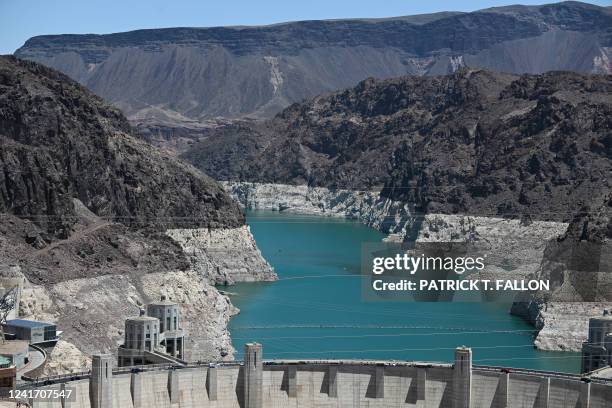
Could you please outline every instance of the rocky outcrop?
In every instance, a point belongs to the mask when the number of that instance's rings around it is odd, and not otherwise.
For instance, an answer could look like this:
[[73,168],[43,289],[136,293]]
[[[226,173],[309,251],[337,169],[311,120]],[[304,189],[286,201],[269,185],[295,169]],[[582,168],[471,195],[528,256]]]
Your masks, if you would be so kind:
[[511,279],[523,279],[539,270],[548,243],[563,235],[567,229],[568,223],[538,221],[526,222],[519,220],[488,217],[481,217],[457,215],[428,214],[425,215],[418,231],[417,242],[465,242],[473,249],[486,257],[486,273],[495,276]]
[[41,377],[59,375],[57,374],[77,373],[91,370],[91,358],[87,355],[80,351],[77,347],[70,343],[60,339],[47,356],[47,360]]
[[516,76],[477,70],[461,70],[452,75],[437,77],[405,77],[384,81],[366,80],[354,88],[324,96],[287,108],[275,118],[262,124],[241,123],[223,129],[219,135],[200,142],[182,156],[218,180],[263,183],[306,185],[338,191],[381,191],[381,196],[394,202],[411,203],[417,212],[428,214],[458,214],[543,221],[570,222],[573,213],[593,200],[598,200],[612,188],[608,172],[612,155],[609,133],[612,111],[609,95],[612,90],[612,77],[553,72],[541,75]]
[[[189,358],[218,360],[233,357],[227,325],[230,316],[237,312],[229,300],[213,286],[220,274],[226,277],[225,282],[275,278],[274,272],[261,256],[244,222],[244,216],[238,205],[219,184],[178,159],[159,151],[135,136],[122,114],[64,75],[43,66],[9,57],[0,58],[0,277],[17,277],[24,282],[20,305],[21,316],[56,323],[62,334],[61,342],[50,352],[46,372],[74,371],[87,362],[89,354],[106,351],[114,352],[123,339],[124,319],[137,315],[140,307],[164,294],[181,303],[184,327],[189,336],[187,354]],[[195,256],[184,248],[189,228],[193,237],[203,237],[204,251]],[[235,247],[239,250],[225,255],[213,250],[222,244],[225,249]],[[235,257],[245,265],[239,269],[236,262],[224,259],[228,254]],[[175,232],[176,241],[165,232],[170,229]]]
[[[231,316],[238,312],[227,297],[221,294],[213,285],[217,283],[232,283],[237,280],[272,280],[277,276],[259,253],[247,226],[235,229],[216,229],[172,230],[167,233],[176,237],[178,250],[180,243],[187,243],[184,248],[185,270],[173,270],[170,263],[153,268],[145,261],[141,266],[136,262],[125,265],[117,264],[117,268],[94,274],[85,262],[74,264],[66,254],[75,253],[73,245],[82,246],[83,242],[61,242],[54,249],[54,259],[59,259],[68,270],[82,271],[82,278],[55,273],[54,263],[46,263],[45,271],[56,275],[40,284],[33,284],[27,280],[21,296],[20,315],[25,318],[55,322],[63,332],[61,346],[50,351],[46,373],[51,374],[68,371],[79,371],[84,356],[101,351],[114,352],[123,341],[124,319],[138,315],[139,308],[163,294],[180,303],[184,328],[188,334],[187,346],[187,359],[216,360],[234,357],[227,325]],[[32,273],[30,259],[35,258],[21,247],[2,247],[8,251],[26,254],[19,267],[17,259],[13,265],[0,265],[0,275],[5,276],[24,276],[21,270]],[[150,241],[130,241],[129,236],[119,237],[136,259]],[[102,237],[94,235],[86,237],[82,241],[96,241]],[[223,254],[214,250],[225,244]],[[7,241],[13,246],[16,241]],[[12,259],[6,255],[3,260]]]
[[191,119],[208,119],[218,117],[270,117],[292,103],[321,94],[352,86],[368,77],[387,78],[410,74],[444,75],[461,67],[480,67],[502,72],[539,73],[554,70],[610,73],[611,41],[607,29],[612,23],[610,8],[575,2],[564,2],[539,6],[511,6],[466,13],[450,12],[383,19],[305,21],[254,27],[177,28],[142,30],[104,35],[50,35],[31,38],[16,52],[17,56],[43,63],[66,73],[116,105],[135,121],[185,122]]
[[[456,215],[428,214],[421,225],[418,235],[418,242],[465,242],[471,244],[475,251],[486,256],[486,268],[484,272],[472,274],[470,278],[489,279],[521,279],[540,278],[549,280],[552,286],[556,286],[555,280],[542,273],[550,260],[550,246],[560,241],[571,227],[569,223],[519,220],[484,217],[476,217]],[[555,294],[548,294],[544,297],[531,294],[519,294],[512,305],[510,312],[525,319],[538,330],[534,342],[537,349],[555,351],[580,351],[582,343],[588,337],[588,318],[599,316],[604,308],[610,307],[610,303],[594,302],[563,301],[561,297]],[[579,300],[572,296],[566,300]]]
[[593,201],[591,205],[582,209],[576,213],[566,232],[556,240],[547,241],[540,267],[533,274],[534,278],[550,280],[552,288],[550,293],[533,292],[527,294],[513,305],[512,313],[521,316],[541,330],[536,339],[536,344],[540,347],[553,350],[580,350],[581,344],[587,336],[588,318],[601,316],[602,310],[612,308],[612,198],[609,194],[602,202]]
[[41,65],[8,57],[0,57],[0,64],[0,201],[0,211],[31,219],[50,233],[64,238],[70,235],[76,216],[72,199],[77,198],[97,216],[129,226],[162,229],[185,226],[217,228],[222,227],[236,227],[244,223],[244,218],[237,206],[214,181],[182,162],[162,153],[131,134],[129,123],[121,113],[64,75]]
[[233,229],[173,229],[166,231],[166,234],[179,244],[185,253],[191,257],[191,262],[197,272],[203,276],[209,277],[211,283],[228,285],[237,282],[276,280],[276,275],[273,269],[263,257],[257,246],[248,226],[244,226]]
[[357,219],[365,224],[389,234],[403,237],[409,233],[413,227],[416,217],[409,204],[394,201],[380,196],[380,192],[333,189],[322,187],[311,187],[303,185],[239,182],[222,182],[227,191],[244,207],[248,209],[282,211],[293,213],[327,216],[337,216]]
[[511,312],[515,315],[522,317],[533,325],[538,331],[534,343],[538,349],[553,351],[572,351],[577,352],[581,351],[582,343],[588,338],[588,322],[590,318],[600,317],[603,311],[612,306],[612,302],[545,302],[533,300],[529,302],[517,302],[513,304]]
[[49,351],[45,371],[48,375],[86,370],[90,354],[102,352],[114,352],[124,339],[124,319],[138,315],[140,307],[164,295],[180,303],[183,327],[188,336],[186,342],[186,358],[190,360],[209,360],[232,359],[234,350],[227,327],[230,317],[238,312],[227,297],[222,294],[195,270],[185,271],[170,271],[140,275],[109,275],[100,277],[69,280],[45,287],[28,285],[20,305],[20,311],[23,318],[55,322],[62,333],[61,341]]
[[[484,273],[477,273],[470,276],[475,278],[502,279],[526,279],[535,278],[549,280],[553,288],[553,293],[539,294],[519,294],[510,310],[512,314],[522,317],[538,330],[533,344],[539,349],[553,351],[580,351],[582,344],[588,336],[588,319],[602,315],[601,311],[610,307],[612,303],[602,301],[606,297],[602,295],[596,303],[594,298],[577,297],[575,293],[563,295],[555,288],[562,284],[556,274],[551,275],[543,272],[551,269],[551,261],[558,265],[563,262],[563,257],[551,257],[551,246],[556,246],[575,226],[570,223],[534,221],[438,214],[428,214],[421,225],[418,235],[418,242],[465,242],[471,244],[479,253],[486,254],[486,268]],[[585,279],[585,275],[579,275],[575,278],[566,271],[564,278],[570,280]],[[603,286],[600,292],[610,294],[609,287]],[[596,287],[593,282],[586,279],[591,288]],[[606,274],[610,275],[610,268]]]

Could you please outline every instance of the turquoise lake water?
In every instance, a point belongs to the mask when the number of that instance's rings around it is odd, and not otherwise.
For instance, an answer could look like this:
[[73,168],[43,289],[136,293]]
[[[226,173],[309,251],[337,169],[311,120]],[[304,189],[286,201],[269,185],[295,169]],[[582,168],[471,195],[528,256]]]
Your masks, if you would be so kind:
[[360,273],[361,245],[365,242],[379,242],[385,235],[354,220],[308,216],[261,211],[247,212],[247,219],[259,248],[278,273],[279,281],[262,283],[243,283],[230,287],[232,302],[242,311],[229,322],[237,359],[241,359],[244,343],[254,340],[264,345],[264,358],[303,359],[336,358],[413,360],[450,362],[454,348],[461,345],[473,347],[474,364],[519,367],[579,373],[580,363],[579,353],[542,352],[533,348],[533,328],[518,318],[508,314],[508,305],[468,302],[464,303],[398,302],[363,302],[361,298]]

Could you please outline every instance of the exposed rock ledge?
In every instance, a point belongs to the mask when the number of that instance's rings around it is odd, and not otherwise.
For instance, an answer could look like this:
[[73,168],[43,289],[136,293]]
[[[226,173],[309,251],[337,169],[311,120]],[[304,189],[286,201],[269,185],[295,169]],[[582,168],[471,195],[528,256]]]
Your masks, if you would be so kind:
[[302,214],[344,217],[357,219],[367,225],[389,234],[404,237],[414,224],[415,218],[411,206],[405,203],[388,199],[380,196],[379,192],[369,191],[345,190],[341,189],[333,190],[327,188],[299,185],[241,182],[221,182],[228,192],[244,207],[248,209],[283,211]]
[[263,257],[257,246],[248,226],[242,226],[237,228],[227,229],[169,229],[165,233],[178,243],[186,254],[191,257],[191,263],[196,271],[207,277],[215,284],[231,284],[235,282],[256,281],[266,281],[275,280],[277,276],[273,269]]
[[535,273],[540,267],[548,241],[556,238],[564,233],[568,227],[567,223],[556,222],[534,221],[527,223],[520,220],[489,217],[481,217],[457,215],[429,214],[424,217],[419,230],[417,240],[421,242],[468,242],[486,253],[487,257],[486,266],[486,273],[511,279],[521,279]]
[[[89,355],[100,351],[115,352],[117,346],[123,342],[125,318],[137,315],[139,308],[163,294],[180,303],[184,330],[188,335],[186,347],[188,360],[215,360],[233,358],[233,349],[227,326],[231,317],[238,312],[227,297],[222,294],[196,271],[189,270],[139,275],[109,275],[91,278],[69,280],[46,287],[31,284],[26,280],[20,305],[21,317],[55,322],[63,332],[62,339],[48,355],[45,374],[49,375],[86,370],[90,362]],[[17,266],[12,273],[20,273]]]
[[[541,276],[542,268],[547,268],[546,251],[550,243],[555,241],[566,232],[569,223],[534,221],[527,223],[517,220],[483,217],[431,214],[426,216],[419,230],[418,240],[432,242],[469,241],[488,252],[486,274],[505,279],[518,279]],[[599,317],[604,309],[612,308],[612,303],[592,302],[578,302],[544,301],[528,296],[529,302],[520,301],[513,304],[510,312],[514,315],[521,317],[539,330],[533,344],[539,349],[553,351],[579,351],[588,334],[588,320],[592,317]]]
[[[487,217],[429,214],[419,220],[409,204],[380,197],[378,192],[338,190],[310,186],[243,182],[223,182],[224,188],[244,207],[250,209],[270,210],[306,214],[355,218],[366,224],[390,235],[390,239],[402,240],[417,226],[416,235],[420,241],[468,241],[484,245],[493,256],[488,261],[488,272],[506,277],[530,275],[539,272],[547,243],[565,233],[569,224],[559,222],[525,221]],[[535,304],[516,303],[510,312],[524,318],[540,330],[534,342],[539,349],[577,351],[587,336],[588,318],[600,315],[602,308],[612,306],[608,304],[550,302],[546,304]]]
[[522,302],[513,304],[512,313],[521,316],[534,325],[539,331],[535,341],[536,347],[543,350],[560,351],[580,351],[582,344],[587,338],[589,318],[601,316],[603,310],[612,307],[612,303],[594,302],[554,302],[542,303],[532,302],[526,303]]

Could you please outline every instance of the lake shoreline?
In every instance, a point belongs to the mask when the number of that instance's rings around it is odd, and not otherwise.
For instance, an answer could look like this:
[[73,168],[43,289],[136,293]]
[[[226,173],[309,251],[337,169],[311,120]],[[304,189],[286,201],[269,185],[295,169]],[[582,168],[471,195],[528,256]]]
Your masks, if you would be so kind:
[[[248,221],[258,246],[264,256],[277,271],[280,280],[270,283],[239,283],[232,287],[232,302],[242,311],[230,320],[229,328],[238,358],[245,341],[260,341],[266,348],[266,358],[378,358],[402,360],[450,361],[449,349],[467,343],[473,347],[481,365],[501,365],[570,372],[579,372],[579,355],[575,353],[544,352],[533,349],[534,329],[520,318],[508,315],[509,306],[459,303],[447,304],[410,304],[410,311],[392,304],[375,305],[362,303],[358,291],[359,279],[343,279],[359,273],[360,243],[364,241],[379,242],[385,235],[354,220],[264,211],[247,211]],[[326,277],[322,279],[304,279],[305,276]]]

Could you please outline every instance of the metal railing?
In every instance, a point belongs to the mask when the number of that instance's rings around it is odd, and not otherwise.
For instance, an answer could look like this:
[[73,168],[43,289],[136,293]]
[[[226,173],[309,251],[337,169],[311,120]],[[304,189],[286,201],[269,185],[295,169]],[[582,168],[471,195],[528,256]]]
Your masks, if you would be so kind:
[[585,381],[587,380],[594,383],[598,383],[607,384],[612,383],[612,379],[594,377],[586,375],[558,372],[552,371],[528,369],[524,368],[518,368],[494,366],[473,365],[472,369],[476,370],[494,372],[505,372],[519,374],[533,375],[542,377],[542,376],[559,379],[565,379],[577,381]]
[[161,363],[159,364],[139,365],[119,367],[113,369],[112,371],[113,375],[118,374],[133,373],[137,372],[152,371],[161,371],[169,369],[175,367],[176,365],[172,363]]
[[34,378],[33,376],[29,376],[27,375],[33,372],[39,372],[36,370],[42,370],[40,369],[44,366],[48,359],[48,355],[45,349],[41,347],[34,344],[29,344],[29,347],[37,351],[42,354],[43,358],[43,359],[42,363],[37,366],[26,371],[21,375],[21,379],[27,381],[28,381],[28,378]]
[[42,385],[48,385],[84,379],[90,378],[91,372],[89,371],[83,371],[81,372],[69,373],[50,376],[44,377],[37,377],[33,378],[23,375],[22,379],[27,382],[26,384],[19,387],[24,388],[36,387]]

